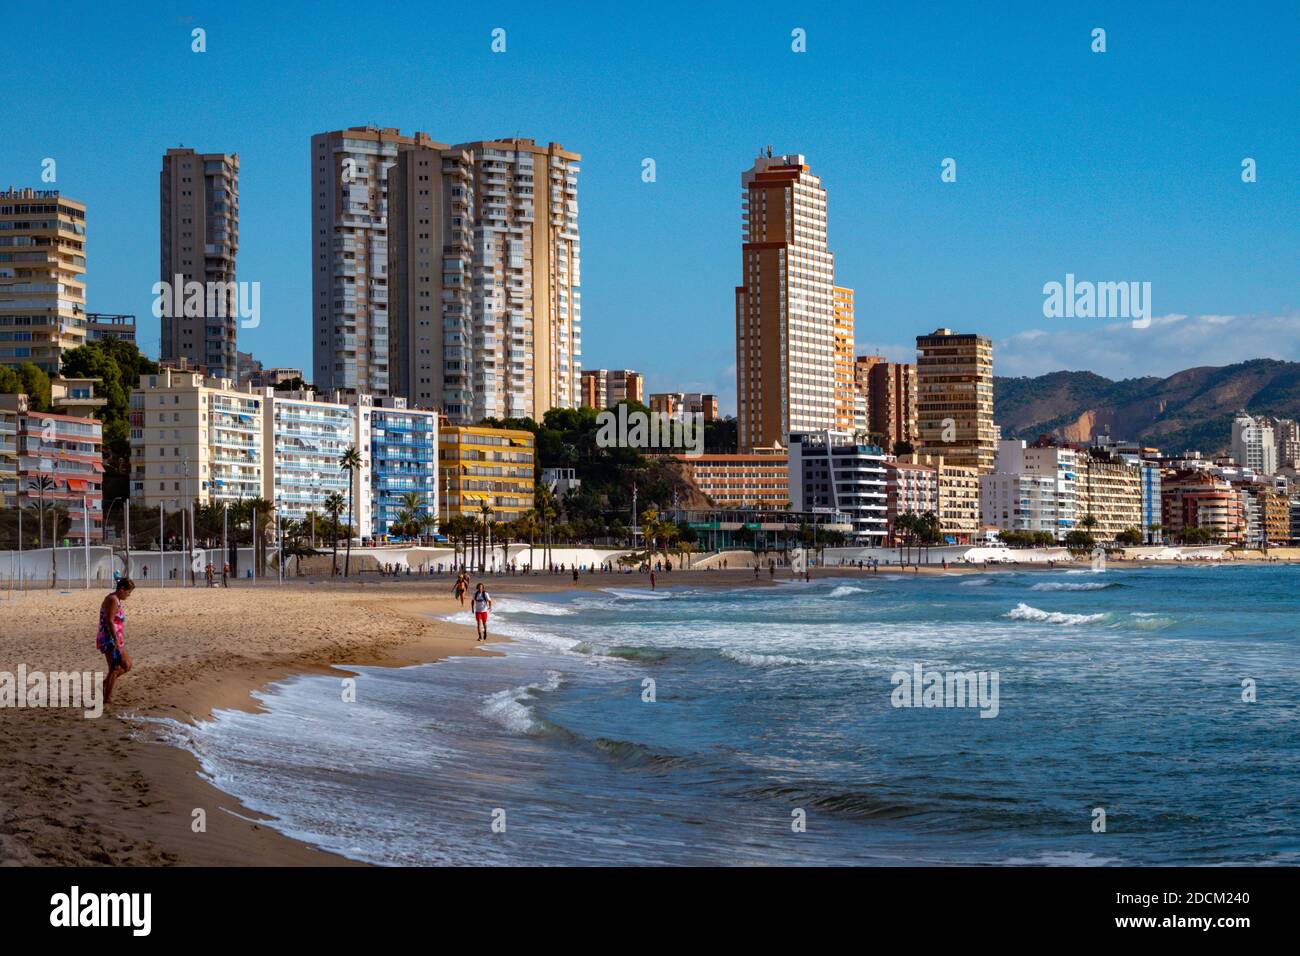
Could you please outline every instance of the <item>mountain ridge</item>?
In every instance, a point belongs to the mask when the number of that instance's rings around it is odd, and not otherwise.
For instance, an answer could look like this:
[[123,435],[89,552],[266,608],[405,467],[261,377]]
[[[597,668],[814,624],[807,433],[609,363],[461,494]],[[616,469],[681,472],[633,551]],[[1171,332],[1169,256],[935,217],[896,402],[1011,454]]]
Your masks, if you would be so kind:
[[1300,419],[1300,362],[1261,358],[1224,366],[1202,366],[1181,370],[1167,377],[1152,376],[1113,380],[1089,371],[1056,371],[1037,376],[994,377],[994,415],[1006,438],[1033,440],[1042,434],[1052,434],[1070,441],[1087,442],[1095,435],[1108,433],[1117,439],[1139,441],[1173,454],[1195,449],[1210,455],[1226,451],[1230,444],[1232,418],[1243,409],[1253,414]]

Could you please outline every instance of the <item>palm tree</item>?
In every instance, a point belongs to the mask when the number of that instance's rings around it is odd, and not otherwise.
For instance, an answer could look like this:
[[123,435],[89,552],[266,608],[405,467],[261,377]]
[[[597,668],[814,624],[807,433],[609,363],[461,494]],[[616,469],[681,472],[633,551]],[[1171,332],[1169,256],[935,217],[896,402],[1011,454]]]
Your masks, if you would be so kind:
[[497,540],[502,548],[503,560],[502,564],[503,568],[509,563],[509,553],[508,549],[511,542],[518,534],[518,527],[516,521],[501,521],[494,524]]
[[352,523],[354,519],[353,499],[354,491],[354,472],[362,466],[362,459],[356,445],[350,445],[340,458],[339,467],[348,474],[348,509],[349,519],[345,561],[345,577],[349,576],[350,570],[350,554],[353,532]]
[[55,483],[53,479],[47,475],[42,475],[29,481],[29,489],[37,491],[38,495],[38,508],[39,517],[38,521],[40,548],[45,548],[45,528],[44,524],[45,506],[45,495],[47,491],[54,491]]
[[422,529],[422,518],[426,513],[426,501],[423,495],[417,491],[409,491],[402,494],[400,498],[400,507],[407,517],[403,523],[403,535],[409,537],[418,537]]
[[538,514],[534,507],[526,511],[517,521],[517,533],[521,538],[526,534],[529,540],[529,565],[530,571],[534,563],[533,552],[535,535],[538,528]]
[[265,535],[273,516],[274,508],[273,503],[260,496],[240,503],[247,508],[250,515],[250,524],[252,528],[252,542],[254,549],[254,560],[255,574],[259,576],[265,576],[266,570]]
[[324,501],[324,509],[330,520],[330,527],[332,554],[332,577],[337,576],[337,541],[340,517],[345,507],[345,500],[339,492],[331,492]]
[[488,530],[488,524],[494,512],[489,504],[485,503],[480,506],[480,513],[482,520],[482,533],[480,541],[481,569],[486,573],[488,556],[487,550]]
[[896,537],[902,538],[899,542],[901,563],[905,565],[910,554],[910,543],[912,536],[918,529],[919,517],[914,511],[909,510],[896,517],[894,525]]
[[427,510],[418,516],[418,526],[421,536],[431,541],[438,528],[439,521],[436,513]]
[[454,555],[454,563],[458,566],[463,563],[468,567],[468,545],[469,537],[477,526],[477,522],[471,516],[457,514],[450,517],[444,525],[443,530],[453,545]]

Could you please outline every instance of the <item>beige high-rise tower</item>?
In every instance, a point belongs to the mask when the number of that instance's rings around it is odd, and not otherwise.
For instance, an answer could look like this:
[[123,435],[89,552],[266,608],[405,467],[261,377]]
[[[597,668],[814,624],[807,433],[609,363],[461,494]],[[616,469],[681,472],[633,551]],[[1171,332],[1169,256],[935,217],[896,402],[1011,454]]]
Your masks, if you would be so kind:
[[742,174],[743,243],[742,248],[743,283],[736,288],[738,442],[741,449],[789,442],[790,433],[821,431],[837,426],[834,259],[827,246],[826,192],[801,155],[772,156],[770,150]]
[[581,351],[580,256],[577,191],[580,156],[554,143],[540,147],[534,140],[518,138],[446,145],[427,143],[400,150],[388,177],[389,363],[392,393],[406,398],[418,408],[441,408],[452,422],[471,425],[486,417],[541,417],[551,407],[575,407],[580,403]]
[[0,250],[9,256],[0,266],[0,366],[16,367],[29,361],[50,375],[58,374],[62,353],[86,342],[85,275],[86,205],[60,195],[57,190],[9,189],[0,192]]
[[989,338],[973,334],[959,334],[941,327],[931,334],[917,337],[917,425],[922,453],[941,455],[951,464],[978,468],[981,473],[992,472],[995,463],[997,440],[993,416],[992,342]]
[[[234,378],[237,374],[237,331],[241,305],[236,282],[236,259],[239,242],[239,159],[237,154],[200,154],[186,147],[166,151],[160,175],[160,279],[173,293],[158,300],[165,303],[161,320],[160,356],[164,362],[175,363],[184,358],[191,368],[203,367],[209,376]],[[174,288],[179,282],[183,287],[195,282],[204,287],[203,308],[177,308],[182,296]]]

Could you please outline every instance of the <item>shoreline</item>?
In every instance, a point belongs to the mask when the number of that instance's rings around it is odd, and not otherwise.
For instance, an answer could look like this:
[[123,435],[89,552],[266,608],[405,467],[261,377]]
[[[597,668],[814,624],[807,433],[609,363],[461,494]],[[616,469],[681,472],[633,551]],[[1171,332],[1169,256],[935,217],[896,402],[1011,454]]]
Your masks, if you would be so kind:
[[[139,589],[127,603],[127,648],[137,666],[118,683],[118,697],[100,719],[85,720],[79,711],[50,709],[0,710],[8,745],[0,758],[0,865],[366,865],[280,834],[252,810],[204,779],[198,757],[130,718],[169,718],[183,726],[210,719],[218,709],[260,710],[256,695],[278,681],[302,674],[343,674],[355,666],[403,667],[494,651],[477,643],[470,626],[443,620],[462,609],[449,593],[451,577],[412,576],[359,583],[297,579],[284,585]],[[45,590],[0,597],[5,637],[0,640],[0,671],[14,672],[21,661],[31,670],[102,670],[102,661],[93,649],[93,621],[103,590]],[[489,575],[482,580],[498,595],[649,586],[648,574],[583,574],[577,583],[565,574]],[[813,579],[1085,570],[1087,562],[1052,566],[1032,564],[881,566],[878,573],[841,565],[813,569]],[[755,578],[751,569],[664,572],[656,576],[658,586],[744,587],[793,580],[789,570]],[[1111,561],[1108,567],[1127,570],[1161,565],[1140,561]],[[206,813],[206,833],[192,831],[194,810]],[[1254,565],[1258,562],[1204,561],[1176,565]],[[495,634],[488,645],[509,639]]]

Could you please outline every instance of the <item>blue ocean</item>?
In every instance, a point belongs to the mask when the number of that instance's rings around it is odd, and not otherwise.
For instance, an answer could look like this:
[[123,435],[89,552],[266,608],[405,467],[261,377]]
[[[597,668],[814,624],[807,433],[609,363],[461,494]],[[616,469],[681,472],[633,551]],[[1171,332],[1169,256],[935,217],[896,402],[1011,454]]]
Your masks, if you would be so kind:
[[[339,678],[317,675],[287,679],[263,692],[264,713],[226,712],[182,734],[215,784],[271,818],[282,832],[353,858],[380,864],[659,865],[1080,865],[1295,864],[1300,862],[1300,600],[1296,568],[1231,566],[913,575],[882,573],[729,588],[691,587],[688,574],[667,575],[656,592],[634,587],[512,598],[508,578],[494,582],[501,656],[461,658],[401,669],[360,668],[355,702],[344,702]],[[997,707],[900,705],[901,675],[996,674]],[[936,692],[930,703],[957,703]]]

